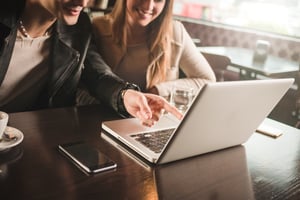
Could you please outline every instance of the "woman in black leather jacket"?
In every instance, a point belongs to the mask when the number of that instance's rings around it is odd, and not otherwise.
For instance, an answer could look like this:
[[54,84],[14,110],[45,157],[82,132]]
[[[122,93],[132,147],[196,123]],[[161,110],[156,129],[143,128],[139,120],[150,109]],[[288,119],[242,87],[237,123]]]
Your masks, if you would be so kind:
[[84,84],[92,95],[102,102],[111,106],[122,115],[131,115],[139,118],[150,125],[159,118],[154,115],[164,109],[181,118],[181,114],[161,97],[154,95],[140,93],[135,85],[127,83],[112,73],[95,49],[91,33],[90,19],[82,10],[87,4],[89,0],[10,0],[7,5],[0,8],[0,109],[9,112],[13,112],[53,107],[71,106],[75,105],[75,97],[79,82]]

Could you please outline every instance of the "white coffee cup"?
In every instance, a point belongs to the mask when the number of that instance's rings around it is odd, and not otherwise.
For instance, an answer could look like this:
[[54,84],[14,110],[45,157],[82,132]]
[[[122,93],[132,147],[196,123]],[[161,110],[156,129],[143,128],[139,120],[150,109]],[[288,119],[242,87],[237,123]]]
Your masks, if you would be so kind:
[[0,111],[0,137],[1,139],[4,133],[5,129],[7,126],[9,115],[6,113],[2,111]]
[[193,88],[184,87],[178,86],[174,86],[174,87],[172,90],[170,97],[170,103],[183,113],[186,111],[191,104],[195,95],[195,92]]

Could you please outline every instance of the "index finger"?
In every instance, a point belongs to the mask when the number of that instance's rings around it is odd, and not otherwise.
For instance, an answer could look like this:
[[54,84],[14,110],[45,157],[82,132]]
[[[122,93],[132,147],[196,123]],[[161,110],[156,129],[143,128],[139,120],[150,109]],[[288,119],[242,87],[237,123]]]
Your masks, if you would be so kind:
[[174,106],[170,104],[166,101],[165,100],[164,107],[165,111],[166,111],[172,114],[177,118],[181,120],[183,118],[183,114]]
[[153,101],[154,103],[155,101],[155,104],[159,105],[160,109],[163,109],[168,112],[172,114],[177,118],[181,120],[183,118],[183,114],[174,106],[169,103],[166,99],[160,96],[152,94],[149,94],[145,93],[145,95],[148,99]]

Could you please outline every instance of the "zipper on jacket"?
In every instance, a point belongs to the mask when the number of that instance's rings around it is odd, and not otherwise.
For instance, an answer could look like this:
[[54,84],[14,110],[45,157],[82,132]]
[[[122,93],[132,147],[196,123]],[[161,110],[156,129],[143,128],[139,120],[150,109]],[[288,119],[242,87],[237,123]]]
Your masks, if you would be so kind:
[[[73,73],[74,69],[76,69],[76,63],[80,62],[79,61],[79,57],[80,57],[78,52],[76,52],[75,55],[75,59],[67,67],[66,71],[63,73],[54,86],[52,91],[53,91],[49,99],[49,105],[52,106],[53,106],[53,99],[56,94],[58,91],[62,86],[66,79]],[[72,67],[73,66],[75,67]]]
[[[4,81],[4,77],[8,69],[8,68],[8,64],[6,65],[5,66],[7,66],[6,70],[5,68],[4,70],[4,64],[2,63],[6,61],[4,60],[6,59],[0,59],[0,87],[3,81]],[[0,58],[1,58],[5,55],[2,54],[5,54],[4,50],[7,49],[8,43],[9,45],[9,41],[8,37],[4,39],[3,45],[4,46],[0,47]]]
[[8,44],[8,38],[6,38],[2,41],[4,41],[3,44],[2,48],[1,46],[0,49],[0,54],[1,52],[0,57],[4,51],[5,47],[6,48]]

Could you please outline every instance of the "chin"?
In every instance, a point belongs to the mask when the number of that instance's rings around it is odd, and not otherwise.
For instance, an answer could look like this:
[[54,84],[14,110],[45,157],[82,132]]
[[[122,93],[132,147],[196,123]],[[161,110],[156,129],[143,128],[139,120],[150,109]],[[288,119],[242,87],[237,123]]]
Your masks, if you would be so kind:
[[63,20],[65,24],[70,25],[75,25],[76,24],[78,20],[78,16],[76,17],[64,17]]
[[151,23],[148,21],[140,21],[136,24],[142,27],[145,27],[149,25]]

